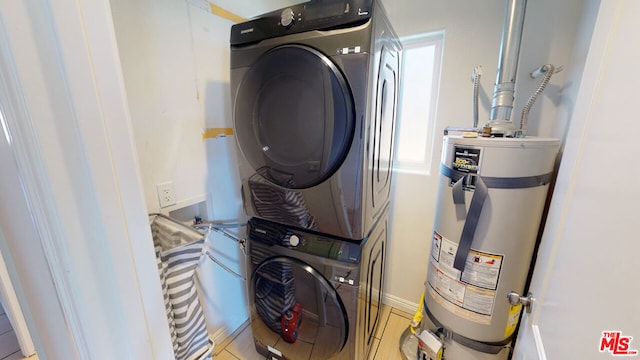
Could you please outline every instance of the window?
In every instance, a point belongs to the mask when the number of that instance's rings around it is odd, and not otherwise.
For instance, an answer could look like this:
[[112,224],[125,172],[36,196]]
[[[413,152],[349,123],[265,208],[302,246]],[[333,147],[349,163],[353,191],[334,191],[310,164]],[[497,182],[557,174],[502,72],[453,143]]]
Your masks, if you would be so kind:
[[433,132],[439,84],[444,32],[436,32],[400,38],[403,45],[403,58],[399,99],[399,108],[397,142],[394,169],[399,171],[426,174],[430,173],[433,142]]

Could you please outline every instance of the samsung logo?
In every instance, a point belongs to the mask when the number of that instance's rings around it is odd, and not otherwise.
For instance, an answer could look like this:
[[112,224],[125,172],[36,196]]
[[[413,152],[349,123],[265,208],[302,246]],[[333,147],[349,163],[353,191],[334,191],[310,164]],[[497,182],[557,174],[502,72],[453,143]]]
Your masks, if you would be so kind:
[[247,29],[241,30],[241,32],[239,33],[244,34],[252,33],[254,30],[254,28],[251,28]]

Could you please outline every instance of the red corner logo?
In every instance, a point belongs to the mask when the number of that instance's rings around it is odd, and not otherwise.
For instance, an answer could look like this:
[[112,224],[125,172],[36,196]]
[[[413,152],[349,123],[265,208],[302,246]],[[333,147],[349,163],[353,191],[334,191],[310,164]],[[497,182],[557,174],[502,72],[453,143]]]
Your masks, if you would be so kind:
[[604,331],[601,338],[599,350],[601,352],[610,352],[614,356],[638,356],[638,351],[630,348],[630,345],[632,338],[631,336],[623,336],[620,331]]

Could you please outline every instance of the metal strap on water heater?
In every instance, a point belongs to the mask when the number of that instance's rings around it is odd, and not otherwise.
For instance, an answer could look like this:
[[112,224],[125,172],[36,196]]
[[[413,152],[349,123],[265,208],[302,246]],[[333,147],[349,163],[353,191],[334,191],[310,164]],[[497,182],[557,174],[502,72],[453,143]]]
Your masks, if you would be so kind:
[[458,204],[464,202],[464,190],[462,184],[467,176],[475,176],[476,178],[474,193],[470,204],[454,261],[454,267],[462,272],[464,271],[469,250],[471,249],[476,229],[489,188],[502,189],[518,189],[542,186],[549,184],[552,178],[552,172],[546,174],[534,176],[506,178],[498,177],[485,177],[477,175],[472,175],[452,169],[441,163],[440,170],[441,174],[446,177],[451,179],[454,184],[452,189],[454,202]]

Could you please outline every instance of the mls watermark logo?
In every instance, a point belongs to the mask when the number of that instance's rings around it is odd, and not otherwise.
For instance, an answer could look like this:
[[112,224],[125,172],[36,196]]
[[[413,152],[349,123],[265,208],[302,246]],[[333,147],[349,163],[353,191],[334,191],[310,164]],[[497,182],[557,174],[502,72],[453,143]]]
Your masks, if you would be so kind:
[[601,338],[599,350],[601,352],[610,352],[614,356],[638,356],[638,351],[631,349],[631,344],[632,336],[623,336],[621,331],[604,331]]

